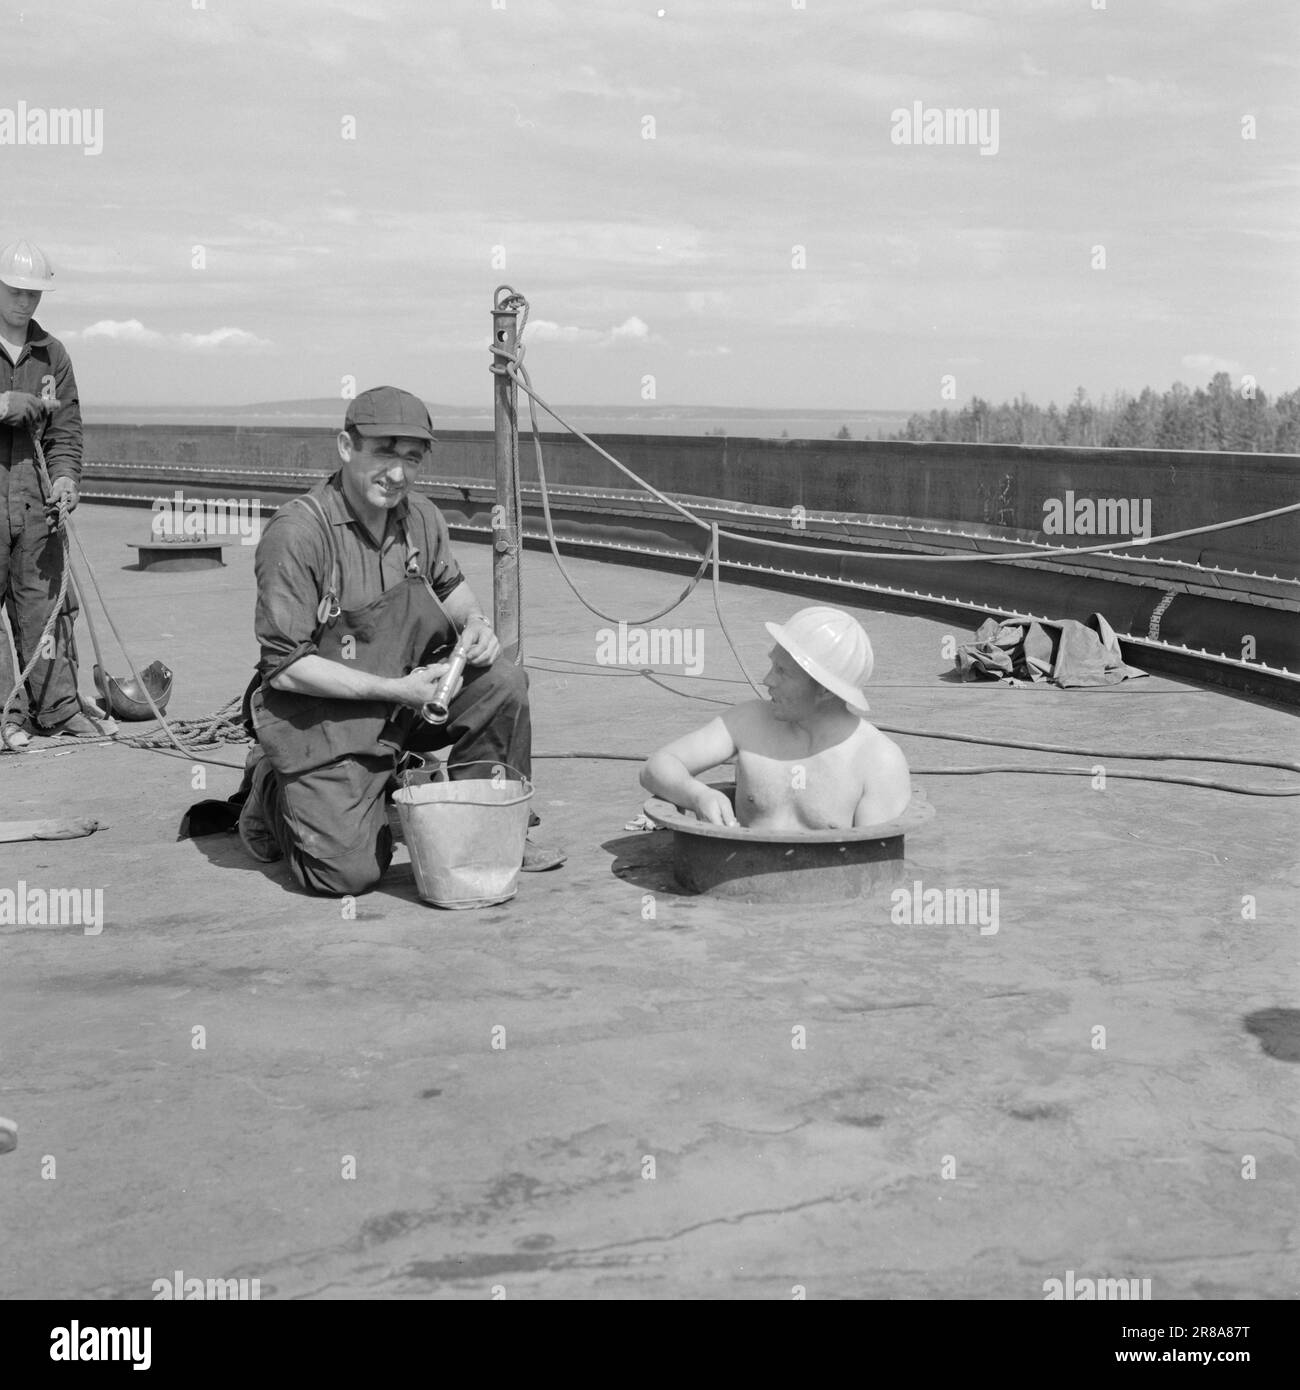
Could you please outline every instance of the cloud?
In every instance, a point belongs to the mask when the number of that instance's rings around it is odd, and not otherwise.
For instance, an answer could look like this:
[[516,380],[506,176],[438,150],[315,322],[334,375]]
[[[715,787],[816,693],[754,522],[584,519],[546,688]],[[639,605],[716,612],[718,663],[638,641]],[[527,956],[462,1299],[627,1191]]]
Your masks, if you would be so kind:
[[248,331],[233,327],[222,327],[205,334],[195,334],[184,332],[175,336],[175,341],[182,347],[199,350],[230,348],[250,350],[259,350],[271,346],[270,342]]
[[639,317],[631,316],[624,323],[610,330],[612,339],[617,340],[623,338],[646,340],[649,336],[649,328]]
[[617,342],[627,340],[657,342],[662,340],[651,333],[647,324],[637,316],[630,316],[621,324],[604,331],[574,326],[563,326],[553,321],[542,319],[529,319],[524,335],[527,341],[553,342],[599,346],[609,346]]
[[[491,286],[506,278],[533,299],[537,385],[557,400],[635,400],[644,356],[664,398],[696,398],[726,381],[729,403],[920,403],[948,369],[995,398],[1157,384],[1174,373],[1204,384],[1230,346],[1254,369],[1296,361],[1294,334],[1276,316],[1294,296],[1297,230],[1286,81],[1298,68],[1278,39],[1295,15],[1295,0],[1153,0],[1092,10],[1092,0],[830,0],[800,8],[751,0],[576,6],[566,0],[433,6],[421,0],[286,0],[140,7],[141,22],[123,25],[116,0],[78,0],[77,6],[28,7],[9,39],[31,103],[81,102],[105,108],[105,155],[31,189],[16,164],[8,222],[47,245],[68,282],[43,308],[55,333],[78,327],[89,393],[112,400],[226,398],[330,394],[342,370],[331,313],[340,300],[355,306],[345,355],[442,401],[483,399]],[[935,107],[999,106],[1004,140],[998,159],[972,159],[970,151],[900,151],[890,142],[890,111],[918,99]],[[436,150],[436,177],[410,179],[411,151]],[[1092,273],[1087,249],[1104,240],[1116,269]],[[1243,113],[1258,115],[1259,140],[1240,140]],[[358,140],[340,138],[342,113],[357,115]],[[232,87],[259,95],[234,107],[220,96]],[[807,246],[808,270],[792,269],[794,244]],[[643,115],[657,115],[657,139],[642,140]],[[207,248],[203,273],[191,263],[196,242]],[[57,159],[15,149],[13,160]],[[505,71],[502,53],[529,55]],[[163,175],[185,168],[185,189]]]
[[230,349],[249,351],[258,351],[271,347],[271,342],[245,330],[233,327],[223,327],[201,334],[186,332],[167,334],[148,328],[137,318],[124,321],[101,320],[81,330],[71,330],[61,336],[71,340],[89,341],[103,339],[116,343],[156,347],[170,347],[198,351]]
[[116,342],[156,345],[165,342],[165,335],[153,330],[147,329],[138,318],[125,321],[101,320],[78,332],[73,331],[63,335],[70,338],[78,337],[84,340],[103,338]]
[[526,327],[526,338],[528,342],[595,343],[603,336],[595,330],[580,328],[576,326],[563,326],[553,321],[542,319],[530,319]]

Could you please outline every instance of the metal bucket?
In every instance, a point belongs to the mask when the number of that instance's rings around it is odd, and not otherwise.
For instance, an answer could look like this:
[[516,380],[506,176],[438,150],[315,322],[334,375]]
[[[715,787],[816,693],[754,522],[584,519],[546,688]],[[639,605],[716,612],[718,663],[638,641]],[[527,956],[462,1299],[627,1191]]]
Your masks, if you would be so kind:
[[449,909],[481,908],[513,899],[524,852],[533,787],[527,779],[494,774],[490,779],[422,780],[428,773],[403,774],[403,785],[393,794],[421,899],[433,905]]

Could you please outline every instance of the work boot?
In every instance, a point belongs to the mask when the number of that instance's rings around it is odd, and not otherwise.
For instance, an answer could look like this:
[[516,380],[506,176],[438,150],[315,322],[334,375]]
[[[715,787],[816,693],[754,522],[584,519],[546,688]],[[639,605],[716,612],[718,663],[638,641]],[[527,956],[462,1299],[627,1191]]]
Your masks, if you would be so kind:
[[261,747],[255,745],[248,755],[244,777],[249,783],[249,790],[240,812],[238,826],[240,837],[245,847],[254,858],[263,863],[275,862],[283,857],[283,852],[265,816],[264,799],[269,779],[274,775],[274,770]]
[[62,722],[45,731],[48,737],[66,737],[84,739],[94,739],[106,737],[104,732],[83,713],[79,712]]
[[3,738],[0,742],[0,751],[24,751],[30,745],[30,735],[18,724],[11,723],[4,725]]
[[559,867],[567,861],[567,854],[560,849],[548,848],[536,844],[530,839],[526,839],[521,869],[525,872],[541,872]]

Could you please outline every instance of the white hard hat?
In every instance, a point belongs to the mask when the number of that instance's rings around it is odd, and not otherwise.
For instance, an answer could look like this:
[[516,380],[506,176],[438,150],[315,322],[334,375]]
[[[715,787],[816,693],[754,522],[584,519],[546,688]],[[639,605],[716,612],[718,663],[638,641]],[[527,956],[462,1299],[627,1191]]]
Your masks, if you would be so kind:
[[0,252],[0,281],[12,288],[28,290],[45,291],[53,288],[54,270],[50,261],[41,249],[25,239],[20,239],[4,247]]
[[799,611],[782,627],[769,622],[764,625],[771,636],[813,680],[844,700],[854,713],[864,714],[869,710],[862,688],[870,678],[874,663],[874,655],[869,638],[860,624],[847,613],[828,607],[810,607]]

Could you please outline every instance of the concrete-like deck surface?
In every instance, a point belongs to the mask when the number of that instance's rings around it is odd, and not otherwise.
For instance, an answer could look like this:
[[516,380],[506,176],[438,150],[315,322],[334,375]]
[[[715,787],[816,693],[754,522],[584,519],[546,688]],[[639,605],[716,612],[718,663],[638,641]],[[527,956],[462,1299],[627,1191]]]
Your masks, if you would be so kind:
[[[258,1277],[263,1297],[602,1297],[854,1297],[1042,1299],[1049,1278],[1149,1277],[1153,1297],[1296,1297],[1296,802],[1113,779],[919,774],[939,816],[908,843],[909,883],[999,891],[999,928],[892,924],[887,893],[838,908],[742,907],[672,891],[664,834],[625,831],[644,800],[632,762],[538,761],[539,838],[568,846],[565,869],[523,879],[515,902],[481,912],[447,913],[419,904],[406,856],[351,920],[245,856],[235,836],[176,842],[186,805],[234,790],[239,772],[216,767],[195,791],[189,761],[112,746],[0,756],[5,819],[94,814],[109,827],[85,840],[0,845],[0,886],[103,888],[106,924],[98,937],[71,926],[0,926],[0,1112],[19,1125],[18,1147],[0,1157],[0,1296],[148,1298],[161,1277]],[[1071,744],[1296,757],[1295,718],[1276,709],[1156,678],[1100,693],[947,684],[943,623],[875,613],[859,607],[878,654],[872,718],[890,724]],[[537,749],[644,753],[745,693],[703,587],[665,623],[704,629],[704,680],[665,677],[684,697],[627,671],[596,667],[598,621],[573,601],[546,554],[527,553],[524,591]],[[148,513],[83,507],[79,528],[138,660],[161,657],[176,669],[175,717],[207,713],[241,690],[252,665],[252,549],[230,547],[225,570],[168,576],[125,569]],[[680,577],[570,560],[587,593],[619,615],[653,611],[681,587]],[[727,584],[724,609],[756,676],[769,644],[760,624],[808,601]],[[1000,762],[1137,765],[901,738],[914,768]],[[1286,773],[1165,763],[1142,768],[1285,786]],[[462,544],[461,562],[483,598],[490,598],[489,551]]]

